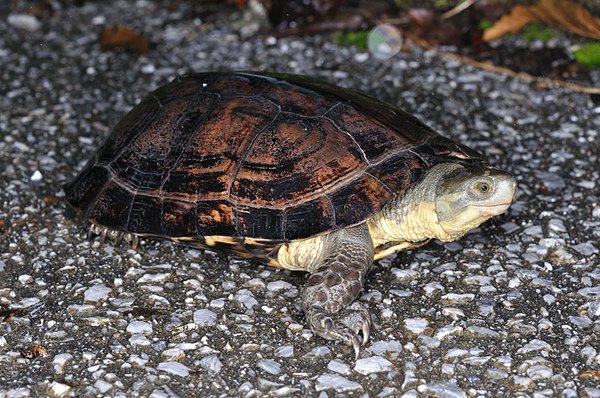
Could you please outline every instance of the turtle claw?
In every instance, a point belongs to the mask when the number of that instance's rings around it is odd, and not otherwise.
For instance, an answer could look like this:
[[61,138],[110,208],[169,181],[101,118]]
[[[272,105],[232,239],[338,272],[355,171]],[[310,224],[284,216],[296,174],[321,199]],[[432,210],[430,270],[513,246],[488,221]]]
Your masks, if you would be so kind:
[[363,338],[362,345],[365,345],[368,341],[370,337],[371,327],[371,325],[369,321],[368,323],[364,323],[362,326],[362,330]]
[[[370,314],[367,310],[361,303],[355,302],[344,310],[337,314],[328,314],[322,307],[312,307],[306,311],[308,322],[314,332],[325,339],[340,341],[352,347],[354,351],[356,360],[359,358],[362,348],[368,341],[370,336],[371,324]],[[359,336],[362,331],[362,338]]]
[[129,242],[130,246],[135,250],[139,245],[139,237],[133,234],[120,231],[112,230],[102,226],[92,223],[89,228],[87,234],[87,239],[90,240],[95,236],[100,236],[99,245],[102,246],[107,242],[111,242],[115,246],[119,246],[124,240]]
[[356,334],[352,339],[352,345],[354,349],[355,353],[355,360],[358,360],[359,357],[361,352],[361,344],[360,340]]

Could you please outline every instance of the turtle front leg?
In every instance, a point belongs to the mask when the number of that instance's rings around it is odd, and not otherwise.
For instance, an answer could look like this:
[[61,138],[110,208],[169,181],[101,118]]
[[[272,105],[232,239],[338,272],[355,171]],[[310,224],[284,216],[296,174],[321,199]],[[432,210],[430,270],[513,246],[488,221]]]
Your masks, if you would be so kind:
[[370,312],[360,303],[355,301],[363,287],[363,279],[374,258],[374,249],[367,225],[364,223],[357,226],[334,232],[329,238],[321,259],[310,270],[311,274],[302,295],[303,309],[309,325],[316,334],[326,339],[340,341],[353,346],[357,359],[360,353],[361,341],[358,335],[362,330],[362,345],[368,341],[371,327]]

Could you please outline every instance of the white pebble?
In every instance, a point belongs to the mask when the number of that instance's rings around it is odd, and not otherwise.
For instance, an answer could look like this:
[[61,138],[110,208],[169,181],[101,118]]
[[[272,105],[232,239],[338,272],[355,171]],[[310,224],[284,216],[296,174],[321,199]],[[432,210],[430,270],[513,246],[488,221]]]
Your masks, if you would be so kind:
[[112,384],[102,380],[98,380],[94,383],[94,387],[99,390],[100,393],[104,394],[108,392],[112,387]]
[[163,362],[159,363],[157,369],[161,371],[175,375],[181,377],[187,377],[189,374],[189,368],[181,363],[172,361]]
[[463,331],[463,327],[459,326],[444,326],[446,327],[439,328],[435,334],[434,337],[440,340],[442,340],[448,336],[451,335],[458,335],[462,333]]
[[357,360],[354,369],[355,371],[364,375],[367,375],[372,373],[389,371],[392,370],[392,363],[384,358],[379,356],[370,357]]
[[404,269],[392,268],[391,271],[398,281],[406,283],[412,280],[417,280],[420,275],[421,274],[417,271],[409,269]]
[[340,360],[336,359],[334,359],[329,362],[327,366],[328,369],[335,372],[346,376],[351,374],[351,370],[349,366],[344,362]]
[[548,343],[542,340],[538,339],[534,339],[529,342],[529,343],[522,347],[516,352],[520,354],[524,353],[528,353],[536,351],[553,351],[553,350],[552,346]]
[[408,318],[404,320],[404,327],[409,331],[415,334],[421,334],[426,330],[427,330],[429,326],[429,322],[427,319],[423,318]]
[[107,299],[111,290],[111,289],[107,287],[103,284],[97,284],[87,289],[84,293],[84,301],[89,302],[96,302],[103,301]]
[[24,285],[25,285],[29,284],[33,282],[33,278],[32,276],[27,274],[23,274],[18,277],[19,282]]
[[571,247],[575,250],[582,255],[586,257],[591,256],[594,254],[598,253],[599,250],[593,244],[589,243],[585,242],[587,243],[581,243]]
[[43,176],[39,170],[37,170],[31,175],[30,180],[33,182],[38,182],[42,180]]
[[341,376],[333,374],[323,374],[317,378],[317,381],[315,385],[315,388],[318,392],[321,391],[332,389],[339,393],[358,392],[363,392],[363,387],[359,383],[349,380]]
[[166,361],[178,361],[184,358],[186,356],[185,355],[184,351],[179,348],[174,348],[163,351],[161,354],[161,358]]
[[32,32],[36,31],[36,30],[40,29],[41,25],[39,21],[35,16],[26,14],[12,14],[8,16],[7,21],[9,24],[17,28]]
[[270,291],[276,292],[282,290],[288,290],[294,288],[294,285],[290,284],[289,282],[281,281],[274,281],[268,283],[267,288]]
[[257,362],[257,366],[264,371],[273,375],[277,375],[281,373],[281,365],[277,362],[271,359],[262,359]]
[[138,321],[131,321],[127,327],[126,331],[131,334],[151,334],[153,330],[152,326],[153,325],[148,322]]
[[129,343],[133,346],[139,346],[144,347],[149,346],[151,345],[151,341],[145,336],[141,334],[134,334],[129,338]]
[[73,359],[73,355],[66,353],[61,353],[63,354],[58,354],[54,357],[53,361],[54,369],[55,373],[60,374],[64,374],[65,370],[66,364]]
[[449,383],[439,382],[441,383],[431,383],[418,386],[417,390],[425,396],[432,396],[442,398],[467,398],[467,394],[462,390],[453,384]]
[[274,350],[275,354],[276,355],[280,357],[287,358],[292,357],[294,354],[294,346],[292,345],[287,345],[285,346],[281,346]]
[[591,326],[592,326],[592,321],[591,319],[586,317],[570,316],[569,321],[576,326],[580,328],[587,328]]
[[548,379],[552,377],[553,375],[553,371],[550,367],[543,365],[533,365],[527,369],[527,375],[533,380]]
[[441,301],[446,304],[465,304],[470,302],[475,299],[475,295],[470,293],[461,294],[449,293],[442,296],[441,297]]
[[475,326],[471,326],[466,329],[465,334],[469,336],[483,338],[495,338],[500,337],[500,334],[497,332],[485,327]]
[[213,326],[216,324],[217,314],[209,309],[201,309],[194,312],[193,317],[194,323],[201,327],[208,326]]
[[380,355],[388,352],[393,353],[398,353],[402,351],[402,345],[399,341],[395,340],[388,341],[378,341],[372,344],[367,350],[368,351],[375,355]]
[[204,357],[200,362],[201,367],[205,369],[214,373],[218,373],[221,371],[222,367],[222,362],[218,359],[217,355],[209,355],[211,356]]
[[61,383],[54,381],[49,386],[48,391],[52,396],[59,397],[67,396],[71,388],[69,385]]

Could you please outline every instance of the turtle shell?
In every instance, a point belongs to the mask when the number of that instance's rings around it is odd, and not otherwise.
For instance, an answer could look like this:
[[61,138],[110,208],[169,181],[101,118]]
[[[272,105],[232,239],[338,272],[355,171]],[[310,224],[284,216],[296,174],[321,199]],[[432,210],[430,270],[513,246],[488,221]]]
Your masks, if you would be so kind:
[[150,94],[120,121],[106,142],[76,179],[65,186],[66,200],[93,223],[118,231],[183,240],[203,242],[207,236],[233,237],[283,241],[305,238],[357,224],[375,215],[388,202],[410,189],[433,164],[444,161],[480,161],[481,154],[440,135],[408,113],[363,94],[299,75],[229,72],[225,73],[200,73],[181,76]]

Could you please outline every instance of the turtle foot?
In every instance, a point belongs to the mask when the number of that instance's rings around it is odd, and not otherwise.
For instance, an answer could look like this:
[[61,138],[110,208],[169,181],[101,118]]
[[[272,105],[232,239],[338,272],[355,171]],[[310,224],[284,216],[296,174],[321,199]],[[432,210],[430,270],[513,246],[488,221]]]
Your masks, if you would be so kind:
[[91,239],[96,236],[99,236],[100,240],[100,247],[107,241],[111,241],[114,246],[119,246],[123,241],[127,241],[134,250],[139,246],[139,237],[136,235],[119,231],[114,230],[92,223],[88,229],[87,238]]
[[[355,302],[339,313],[333,314],[328,314],[322,307],[313,307],[307,311],[306,316],[311,329],[317,334],[323,338],[342,342],[353,347],[355,354],[355,359],[358,359],[361,352],[361,346],[367,343],[370,337],[371,325],[371,319],[369,311],[360,302]],[[362,331],[362,338],[358,337]]]

